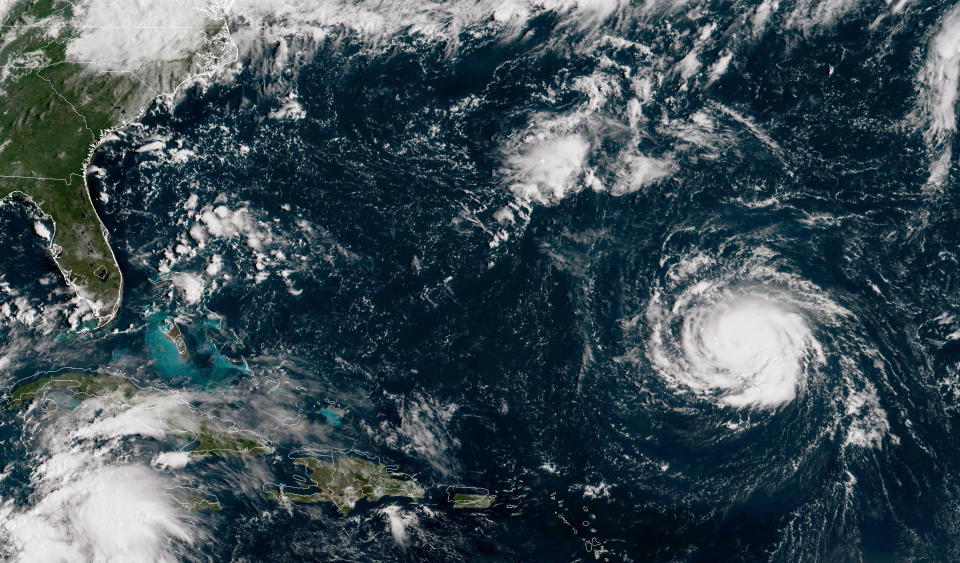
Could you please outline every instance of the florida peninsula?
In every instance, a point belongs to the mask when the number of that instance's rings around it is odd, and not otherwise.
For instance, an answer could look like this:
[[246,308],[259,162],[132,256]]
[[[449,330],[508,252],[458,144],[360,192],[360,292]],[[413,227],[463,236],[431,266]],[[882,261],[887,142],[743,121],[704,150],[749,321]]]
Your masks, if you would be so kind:
[[111,247],[108,233],[96,211],[84,175],[94,149],[109,133],[137,120],[154,101],[174,94],[185,84],[212,73],[236,59],[236,47],[229,34],[224,10],[219,2],[206,0],[171,0],[150,3],[127,0],[15,0],[0,25],[0,198],[15,197],[36,207],[55,228],[50,238],[50,251],[66,283],[90,306],[94,316],[86,328],[104,327],[116,317],[122,299],[123,277]]

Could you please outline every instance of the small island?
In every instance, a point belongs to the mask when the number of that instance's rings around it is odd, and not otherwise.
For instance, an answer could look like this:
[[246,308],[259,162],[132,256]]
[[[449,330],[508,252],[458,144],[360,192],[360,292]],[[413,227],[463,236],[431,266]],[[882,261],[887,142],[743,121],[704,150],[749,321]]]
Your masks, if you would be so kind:
[[274,452],[273,448],[251,437],[247,436],[241,431],[228,429],[218,424],[203,420],[196,431],[170,434],[175,437],[192,438],[195,445],[190,451],[190,456],[223,457],[241,457],[262,455]]
[[216,512],[221,511],[223,507],[217,498],[212,495],[207,495],[194,490],[183,488],[178,488],[166,493],[184,509],[193,512]]
[[493,505],[495,501],[495,497],[490,495],[478,494],[472,494],[456,493],[453,498],[453,509],[472,509],[477,510],[486,509]]

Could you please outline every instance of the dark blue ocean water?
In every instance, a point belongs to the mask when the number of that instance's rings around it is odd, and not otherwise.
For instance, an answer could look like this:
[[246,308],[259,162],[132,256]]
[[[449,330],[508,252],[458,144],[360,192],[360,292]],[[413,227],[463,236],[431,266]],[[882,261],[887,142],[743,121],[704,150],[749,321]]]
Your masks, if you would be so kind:
[[[613,125],[591,139],[590,163],[609,176],[623,147],[672,156],[672,175],[653,186],[619,197],[585,188],[553,205],[534,205],[528,221],[509,227],[510,239],[492,248],[493,212],[515,200],[504,179],[504,147],[545,116],[567,114],[585,102],[570,80],[609,68],[603,58],[637,71],[657,65],[643,49],[600,43],[587,51],[571,48],[584,34],[548,12],[532,19],[519,39],[463,35],[456,50],[401,34],[375,50],[349,31],[319,42],[293,79],[264,76],[252,64],[232,81],[189,90],[176,105],[156,105],[139,124],[106,143],[94,157],[91,187],[109,198],[99,204],[126,279],[125,305],[112,334],[45,345],[46,354],[17,365],[17,378],[64,365],[115,368],[165,386],[232,395],[238,406],[267,391],[259,380],[294,380],[297,414],[326,432],[276,440],[278,455],[259,462],[220,459],[192,470],[224,503],[224,510],[197,523],[213,531],[187,558],[223,560],[593,560],[656,561],[955,559],[958,555],[960,350],[951,318],[958,313],[960,221],[952,169],[941,191],[925,190],[930,154],[921,131],[904,120],[916,107],[925,46],[946,7],[930,3],[874,25],[873,5],[853,10],[827,31],[772,29],[749,41],[725,36],[702,52],[737,51],[731,69],[707,88],[684,90],[679,75],[663,70],[659,87],[644,103],[644,115],[672,115],[676,121],[648,119],[631,135]],[[725,407],[718,397],[680,390],[652,356],[657,338],[683,335],[685,305],[657,305],[692,292],[697,281],[736,294],[762,293],[799,316],[822,351],[822,363],[808,349],[797,397],[774,408]],[[296,470],[283,456],[299,448],[353,448],[390,461],[429,489],[406,546],[391,538],[381,503],[362,504],[345,519],[327,504],[282,508],[255,490],[217,486],[268,473],[289,482]],[[197,244],[188,233],[194,214],[220,206],[249,209],[267,243],[258,251],[240,235]],[[620,36],[680,58],[701,24],[666,16],[660,22],[610,24]],[[4,281],[27,288],[52,270],[32,241],[18,254],[3,255]],[[686,141],[669,131],[699,111],[709,115],[719,132],[712,148]],[[175,284],[177,272],[201,272],[217,255],[223,270],[193,303]],[[457,487],[487,488],[499,502],[486,512],[456,511],[446,498]],[[10,247],[24,246],[32,220],[4,206],[0,231]],[[135,151],[153,137],[195,153],[184,161]],[[747,13],[740,6],[708,5],[720,36]],[[307,117],[296,120],[270,118],[288,91],[295,91]],[[162,334],[175,319],[195,353],[183,361]],[[599,121],[623,119],[625,94],[597,110]],[[159,268],[177,240],[198,250]],[[3,446],[4,463],[16,463],[23,447]],[[25,495],[26,467],[7,489]],[[624,73],[612,81],[629,93],[632,78]],[[666,343],[667,356],[686,350]],[[183,207],[196,194],[195,211]]]

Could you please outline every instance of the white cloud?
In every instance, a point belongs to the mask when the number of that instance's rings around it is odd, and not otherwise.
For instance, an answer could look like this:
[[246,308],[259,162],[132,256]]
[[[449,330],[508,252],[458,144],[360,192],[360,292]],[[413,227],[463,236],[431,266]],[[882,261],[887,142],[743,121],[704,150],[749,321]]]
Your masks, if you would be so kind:
[[929,89],[926,99],[926,103],[930,118],[930,133],[934,136],[944,132],[952,132],[956,130],[955,108],[957,100],[958,81],[960,81],[960,6],[957,6],[946,15],[940,29],[929,44],[926,64],[923,71],[922,80]]
[[512,180],[510,190],[520,199],[548,205],[556,203],[579,189],[578,177],[583,167],[590,145],[582,136],[573,134],[558,136],[542,136],[524,143],[507,160]]
[[36,450],[39,462],[30,476],[30,486],[34,492],[26,504],[7,502],[0,508],[0,543],[9,547],[16,561],[47,562],[98,561],[113,563],[132,561],[176,561],[180,559],[179,549],[197,540],[201,532],[191,524],[190,517],[163,493],[172,485],[169,475],[135,462],[118,463],[117,454],[129,444],[119,438],[132,435],[159,436],[156,427],[162,425],[157,413],[172,408],[177,403],[166,396],[131,406],[108,399],[89,399],[75,410],[61,413],[55,418],[45,417]]
[[203,295],[205,284],[203,278],[196,274],[188,272],[179,272],[171,276],[171,280],[174,285],[180,289],[186,301],[191,304],[199,302]]
[[89,0],[79,5],[81,33],[67,45],[67,55],[70,60],[93,62],[111,70],[135,70],[147,63],[158,61],[171,61],[183,58],[203,47],[206,35],[205,28],[211,21],[209,10],[211,3],[206,0]]
[[48,228],[42,223],[38,221],[33,224],[32,229],[35,234],[41,238],[49,241],[52,237],[52,234]]
[[30,480],[36,491],[36,503],[26,508],[15,506],[10,500],[0,508],[0,531],[5,542],[15,551],[17,560],[42,562],[97,561],[122,563],[136,558],[154,561],[177,561],[169,540],[173,538],[189,544],[194,536],[183,512],[172,505],[163,493],[165,483],[157,473],[139,465],[105,465],[92,453],[63,452],[53,456],[36,470]]
[[769,19],[772,13],[776,12],[779,6],[779,0],[763,0],[756,10],[751,20],[754,34],[759,34],[764,30]]
[[786,26],[802,30],[808,33],[814,32],[818,28],[826,29],[831,27],[842,17],[859,5],[858,0],[823,0],[818,2],[814,0],[799,0],[787,20]]
[[83,439],[114,438],[134,435],[162,439],[170,428],[169,421],[177,418],[183,403],[176,399],[161,395],[156,395],[151,400],[129,405],[108,400],[102,401],[100,414],[92,421],[74,430],[72,436]]
[[446,428],[458,408],[455,404],[441,404],[430,398],[417,399],[409,397],[401,403],[399,428],[386,422],[382,423],[380,430],[391,446],[401,445],[404,452],[412,455],[416,454],[426,460],[435,470],[444,475],[450,475],[454,468],[450,465],[453,461],[449,453],[451,449],[459,446],[459,441],[450,436]]
[[[248,245],[253,249],[258,250],[262,248],[264,235],[258,229],[256,223],[248,209],[244,207],[234,211],[223,205],[213,208],[205,208],[200,214],[199,219],[210,236],[227,238],[238,235],[245,236]],[[191,236],[196,237],[191,229]]]
[[160,140],[156,140],[143,145],[134,150],[136,152],[141,153],[159,151],[165,148],[165,143]]
[[214,255],[205,269],[205,273],[209,276],[215,276],[221,271],[222,267],[222,258],[218,255]]
[[189,462],[191,458],[189,452],[177,451],[159,453],[152,461],[152,465],[165,468],[174,469],[180,469],[186,466]]
[[932,159],[929,169],[928,185],[938,186],[944,182],[948,173],[952,156],[949,141],[957,130],[955,113],[960,83],[960,4],[945,15],[939,30],[931,40],[928,46],[927,59],[919,78],[921,89],[919,98],[920,108],[926,118],[927,128],[925,132],[925,139],[929,150],[937,156]]
[[880,448],[884,438],[889,432],[889,423],[886,416],[886,412],[881,408],[875,388],[869,382],[863,390],[851,394],[846,403],[846,415],[853,419],[850,425],[843,446],[855,446],[863,448]]
[[409,536],[408,527],[416,525],[418,520],[415,514],[403,511],[399,506],[393,505],[382,508],[380,512],[387,516],[390,533],[396,543],[404,548],[409,542]]
[[617,183],[610,188],[609,193],[614,196],[626,195],[670,176],[673,171],[673,165],[668,161],[647,156],[637,153],[626,155],[623,159],[625,169]]
[[276,110],[270,112],[267,116],[270,119],[278,119],[299,120],[306,117],[306,111],[299,102],[295,93],[291,92],[285,99],[283,105]]
[[713,66],[711,67],[707,85],[711,84],[723,76],[726,72],[733,57],[732,53],[728,52],[717,59]]

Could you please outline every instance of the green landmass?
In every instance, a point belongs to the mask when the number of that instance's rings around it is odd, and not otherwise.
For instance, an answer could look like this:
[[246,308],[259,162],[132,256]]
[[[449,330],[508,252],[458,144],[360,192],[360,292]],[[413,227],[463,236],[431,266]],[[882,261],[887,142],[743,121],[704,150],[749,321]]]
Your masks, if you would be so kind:
[[178,60],[150,61],[133,71],[104,69],[95,63],[69,60],[66,45],[82,31],[70,24],[76,16],[72,0],[21,0],[12,6],[0,24],[0,199],[14,194],[29,200],[56,224],[50,250],[66,282],[93,308],[97,328],[106,325],[115,317],[122,299],[122,275],[109,244],[108,235],[92,203],[84,174],[91,151],[105,134],[136,119],[151,102],[164,93],[172,93],[183,80],[217,67],[233,49],[223,16],[207,15],[205,40],[193,53]]
[[[67,372],[52,376],[44,377],[15,387],[10,393],[10,397],[3,405],[8,409],[19,408],[53,390],[64,393],[81,401],[88,398],[117,393],[125,400],[130,400],[136,393],[144,391],[126,379],[118,376],[71,372]],[[190,453],[194,456],[215,457],[237,457],[263,455],[272,452],[272,448],[238,430],[228,428],[221,424],[202,417],[184,405],[184,418],[195,427],[166,433],[171,437],[195,443]],[[173,426],[183,426],[179,417]]]
[[178,356],[181,361],[187,361],[190,356],[184,337],[177,323],[171,318],[162,320],[159,328],[164,336],[178,351]]
[[195,512],[222,511],[222,506],[218,499],[209,497],[202,494],[182,491],[178,491],[171,494],[172,498],[183,508]]
[[425,491],[416,482],[399,473],[391,473],[385,465],[354,457],[341,457],[333,461],[324,461],[308,457],[295,459],[294,463],[308,468],[314,485],[322,490],[311,494],[287,493],[282,488],[270,491],[267,496],[276,500],[303,503],[332,502],[342,514],[347,515],[361,498],[374,503],[384,497],[407,497],[415,499],[423,498]]
[[454,495],[453,500],[453,507],[456,509],[485,509],[490,507],[495,501],[495,497],[490,495],[474,494],[465,494],[459,493]]
[[81,399],[118,392],[126,399],[130,399],[138,390],[136,386],[124,379],[117,377],[105,375],[92,375],[87,373],[67,372],[52,376],[44,377],[31,382],[20,385],[11,390],[10,395],[4,406],[8,408],[17,408],[43,395],[49,390],[56,389],[67,393],[74,397]]
[[239,431],[227,429],[204,420],[197,432],[181,434],[178,436],[191,438],[197,443],[190,453],[195,456],[226,457],[256,456],[271,453],[273,449],[259,441],[246,437]]
[[281,502],[287,501],[299,503],[314,503],[326,501],[330,501],[330,499],[322,493],[304,494],[294,493],[290,493],[279,488],[268,491],[268,498]]

